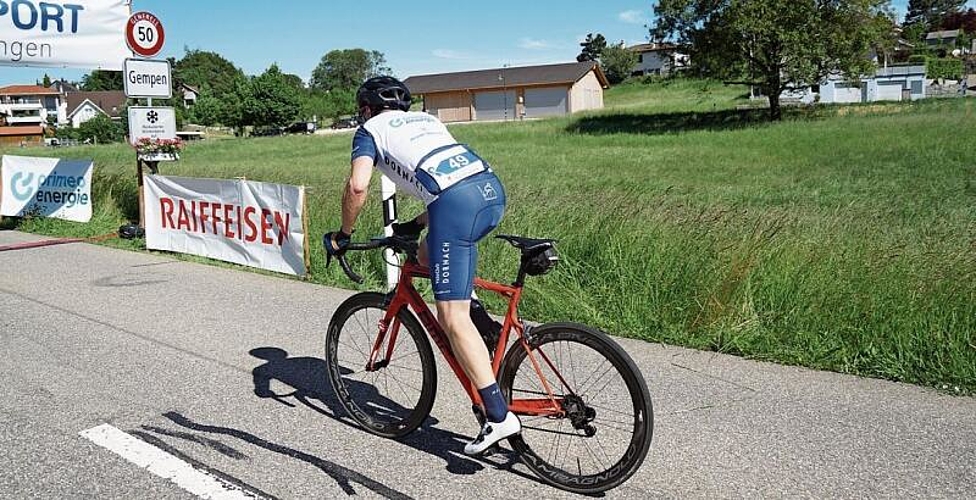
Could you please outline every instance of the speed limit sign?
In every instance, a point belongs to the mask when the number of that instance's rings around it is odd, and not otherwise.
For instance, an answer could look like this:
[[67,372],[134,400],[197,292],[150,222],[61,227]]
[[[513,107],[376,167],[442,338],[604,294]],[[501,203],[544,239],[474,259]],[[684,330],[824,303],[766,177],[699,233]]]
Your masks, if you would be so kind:
[[156,16],[148,12],[138,12],[131,15],[126,26],[126,37],[127,43],[131,50],[138,55],[147,58],[151,58],[160,52],[163,46],[165,39],[165,33],[161,22]]

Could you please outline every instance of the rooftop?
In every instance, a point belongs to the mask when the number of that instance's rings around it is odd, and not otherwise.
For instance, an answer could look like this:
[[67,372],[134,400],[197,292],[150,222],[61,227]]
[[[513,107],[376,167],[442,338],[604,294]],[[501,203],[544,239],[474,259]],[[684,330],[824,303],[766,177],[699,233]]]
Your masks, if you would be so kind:
[[0,127],[0,136],[39,135],[44,134],[44,128],[38,125],[36,126],[10,126]]
[[412,93],[420,95],[426,93],[537,85],[574,84],[591,71],[596,71],[598,78],[604,87],[609,86],[605,76],[596,62],[587,61],[536,66],[508,67],[473,71],[413,76],[407,78],[404,82]]
[[931,40],[951,38],[955,38],[961,36],[961,30],[957,29],[955,30],[937,31],[928,33],[926,36],[926,40]]
[[678,48],[676,45],[667,43],[648,43],[646,44],[639,44],[628,47],[629,50],[636,52],[650,52],[668,50],[675,50]]
[[9,85],[11,86],[0,87],[0,95],[15,96],[52,95],[60,95],[57,90],[36,85]]

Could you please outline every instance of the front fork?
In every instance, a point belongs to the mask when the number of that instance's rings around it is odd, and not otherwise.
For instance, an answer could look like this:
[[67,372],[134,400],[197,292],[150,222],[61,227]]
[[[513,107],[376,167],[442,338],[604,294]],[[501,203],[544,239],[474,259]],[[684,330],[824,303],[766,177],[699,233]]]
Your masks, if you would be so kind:
[[[378,334],[370,353],[365,369],[368,372],[373,372],[381,370],[389,365],[398,336],[401,323],[395,314],[392,318],[392,323],[385,317],[378,322]],[[386,346],[385,358],[381,359],[377,359],[388,335],[389,337]]]

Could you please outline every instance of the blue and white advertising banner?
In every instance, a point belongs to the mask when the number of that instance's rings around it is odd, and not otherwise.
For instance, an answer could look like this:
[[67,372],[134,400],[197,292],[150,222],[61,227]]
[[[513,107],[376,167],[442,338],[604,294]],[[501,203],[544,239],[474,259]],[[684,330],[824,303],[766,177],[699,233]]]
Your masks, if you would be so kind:
[[27,215],[56,218],[79,222],[88,222],[92,216],[91,189],[93,160],[66,160],[55,158],[36,158],[4,155],[0,164],[0,215],[22,217]]
[[127,47],[125,34],[130,11],[129,1],[124,0],[0,0],[0,66],[69,67],[121,71],[125,59],[133,55]]

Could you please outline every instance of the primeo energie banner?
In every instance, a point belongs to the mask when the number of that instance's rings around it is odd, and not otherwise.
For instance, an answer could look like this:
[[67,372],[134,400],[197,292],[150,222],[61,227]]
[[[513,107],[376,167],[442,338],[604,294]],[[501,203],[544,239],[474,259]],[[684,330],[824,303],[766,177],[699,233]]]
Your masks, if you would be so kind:
[[146,248],[203,256],[253,267],[300,276],[306,275],[303,219],[305,194],[304,187],[244,181],[172,177],[153,175],[144,177]]
[[0,0],[0,65],[52,67],[72,67],[121,71],[124,59],[133,55],[127,48],[125,31],[130,12],[129,4],[124,0]]
[[79,222],[87,222],[92,218],[91,189],[93,164],[92,160],[66,160],[54,158],[43,158],[12,156],[4,155],[0,167],[0,215],[21,217],[30,215],[57,218]]

